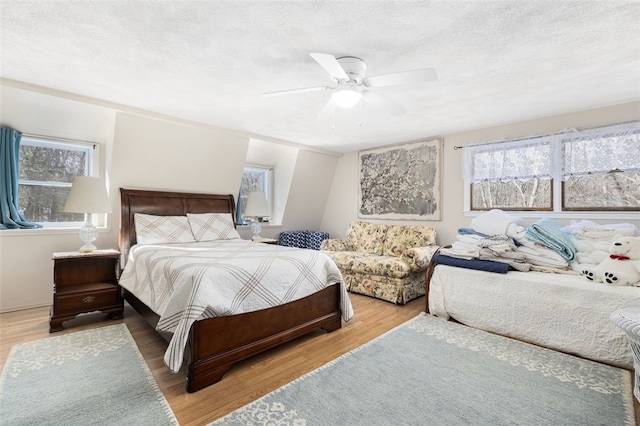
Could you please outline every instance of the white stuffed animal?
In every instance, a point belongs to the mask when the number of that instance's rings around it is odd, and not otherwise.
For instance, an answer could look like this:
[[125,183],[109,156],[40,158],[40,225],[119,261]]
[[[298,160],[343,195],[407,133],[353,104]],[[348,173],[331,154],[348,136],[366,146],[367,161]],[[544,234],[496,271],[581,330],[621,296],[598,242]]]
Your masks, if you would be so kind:
[[610,255],[596,266],[590,265],[582,265],[582,274],[588,279],[597,282],[602,282],[614,285],[629,285],[640,286],[640,237],[627,237],[615,238],[609,248]]

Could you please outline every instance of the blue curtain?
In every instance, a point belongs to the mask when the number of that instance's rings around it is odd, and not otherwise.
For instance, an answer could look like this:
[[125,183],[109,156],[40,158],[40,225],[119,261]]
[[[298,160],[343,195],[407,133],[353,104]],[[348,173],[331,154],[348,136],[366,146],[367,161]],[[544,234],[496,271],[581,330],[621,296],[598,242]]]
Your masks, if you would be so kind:
[[19,148],[22,135],[19,131],[3,126],[0,130],[0,210],[1,216],[0,229],[41,228],[42,225],[30,222],[25,219],[19,211],[18,206],[19,160],[20,148]]
[[242,216],[240,210],[240,201],[241,191],[239,191],[238,196],[236,202],[236,224],[238,225],[242,224]]

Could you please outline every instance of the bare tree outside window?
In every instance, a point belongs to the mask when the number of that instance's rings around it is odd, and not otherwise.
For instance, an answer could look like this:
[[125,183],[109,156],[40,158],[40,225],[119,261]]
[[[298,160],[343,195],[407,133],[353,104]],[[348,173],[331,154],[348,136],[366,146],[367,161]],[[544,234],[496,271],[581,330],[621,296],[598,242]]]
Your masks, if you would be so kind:
[[20,148],[19,171],[19,205],[20,211],[27,220],[40,223],[51,223],[82,222],[84,218],[83,214],[67,213],[63,212],[63,208],[75,177],[88,175],[92,152],[92,147],[87,145],[75,145],[65,142],[59,142],[23,136]]
[[495,182],[487,181],[472,183],[471,188],[472,199],[471,202],[472,210],[488,210],[496,208],[500,209],[519,210],[551,210],[552,206],[552,181],[548,179],[532,178],[525,181],[514,180],[507,182]]
[[593,175],[570,177],[563,182],[563,209],[568,210],[616,210],[623,211],[627,210],[636,211],[640,209],[640,172],[627,172],[613,171],[604,175]]
[[[640,211],[640,121],[579,131],[571,130],[554,135],[535,137],[510,141],[476,145],[465,148],[464,161],[465,181],[469,189],[471,210],[486,210],[497,208],[506,210],[537,211]],[[560,194],[561,205],[554,205],[554,191]]]
[[239,213],[238,218],[239,216],[238,224],[245,224],[249,223],[244,218],[244,213],[249,194],[252,192],[261,192],[265,193],[267,200],[271,200],[271,188],[272,184],[271,179],[272,171],[272,167],[254,166],[245,166],[242,177],[238,200],[237,201],[237,209]]

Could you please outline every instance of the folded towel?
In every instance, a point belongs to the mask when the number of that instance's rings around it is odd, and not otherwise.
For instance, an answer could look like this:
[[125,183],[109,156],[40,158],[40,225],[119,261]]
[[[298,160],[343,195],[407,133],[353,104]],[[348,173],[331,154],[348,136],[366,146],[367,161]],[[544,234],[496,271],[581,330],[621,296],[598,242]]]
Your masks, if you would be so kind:
[[527,262],[533,265],[558,268],[568,268],[569,264],[562,256],[553,250],[540,246],[536,246],[535,243],[529,241],[526,243],[518,247],[516,251],[525,254]]
[[544,218],[531,225],[525,232],[525,237],[532,242],[541,244],[558,253],[566,260],[571,260],[574,258],[576,251],[575,247],[568,237],[563,231],[560,225],[548,218]]
[[493,209],[478,216],[472,219],[470,224],[471,228],[478,232],[488,235],[494,235],[499,234],[504,235],[508,235],[507,232],[514,232],[516,227],[512,224],[520,224],[522,220],[503,211],[498,209]]
[[458,241],[457,241],[452,244],[450,248],[444,248],[440,250],[444,254],[454,257],[466,259],[470,259],[478,257],[480,250],[480,248],[475,245],[471,245]]

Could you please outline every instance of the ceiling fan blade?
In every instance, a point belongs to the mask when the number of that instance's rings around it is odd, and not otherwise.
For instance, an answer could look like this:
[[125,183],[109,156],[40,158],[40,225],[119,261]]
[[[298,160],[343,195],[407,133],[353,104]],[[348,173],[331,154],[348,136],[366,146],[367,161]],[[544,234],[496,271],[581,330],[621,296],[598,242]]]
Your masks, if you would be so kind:
[[434,68],[425,68],[424,69],[388,74],[370,77],[366,79],[365,84],[370,87],[378,87],[409,84],[415,84],[437,80],[438,76]]
[[335,109],[335,105],[333,100],[330,97],[327,102],[326,102],[321,110],[318,114],[317,118],[320,120],[325,120],[331,118],[334,113]]
[[283,95],[287,95],[301,93],[320,91],[324,90],[329,89],[329,87],[323,86],[318,86],[316,87],[311,87],[305,88],[295,89],[280,91],[265,93],[262,94],[262,97],[271,97]]
[[349,80],[349,77],[345,71],[337,60],[333,55],[321,53],[310,53],[310,56],[330,74],[334,78],[338,80]]
[[370,104],[374,106],[382,109],[391,115],[395,116],[399,116],[404,114],[407,110],[402,106],[387,98],[379,95],[371,91],[364,91],[363,94],[363,100]]

